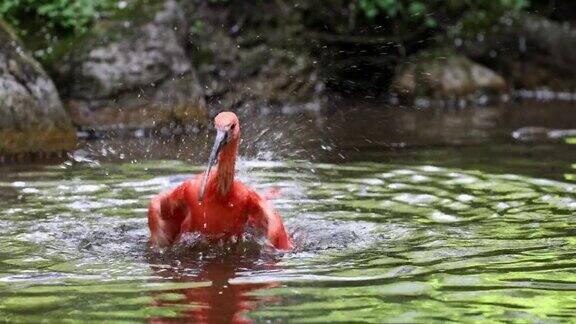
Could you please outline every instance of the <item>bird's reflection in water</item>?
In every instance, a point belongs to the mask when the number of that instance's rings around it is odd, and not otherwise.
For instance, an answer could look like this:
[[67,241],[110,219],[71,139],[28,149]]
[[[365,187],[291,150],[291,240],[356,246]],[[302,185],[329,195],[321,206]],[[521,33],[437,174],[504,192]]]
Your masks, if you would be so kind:
[[169,280],[178,283],[199,283],[191,288],[182,288],[170,290],[164,290],[153,293],[153,307],[175,309],[180,313],[175,317],[152,317],[150,322],[157,323],[187,322],[198,323],[251,323],[250,319],[246,316],[247,312],[256,308],[263,302],[274,302],[277,297],[258,297],[251,293],[257,290],[278,287],[278,282],[253,283],[240,280],[235,283],[233,279],[253,273],[278,269],[279,255],[262,247],[262,245],[254,241],[248,241],[233,243],[228,242],[220,246],[196,241],[192,244],[188,243],[182,244],[162,253],[151,252],[148,258],[151,268],[156,276],[163,282]]

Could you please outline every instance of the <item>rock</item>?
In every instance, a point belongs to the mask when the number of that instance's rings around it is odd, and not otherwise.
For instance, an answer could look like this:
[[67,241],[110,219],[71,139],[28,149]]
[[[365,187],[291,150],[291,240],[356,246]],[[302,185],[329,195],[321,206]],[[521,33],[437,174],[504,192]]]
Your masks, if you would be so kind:
[[498,24],[482,32],[482,37],[470,37],[459,40],[460,50],[473,59],[484,63],[507,77],[508,82],[516,89],[538,89],[545,88],[557,91],[573,91],[576,87],[576,80],[573,75],[576,71],[576,29],[567,23],[555,22],[540,16],[523,13],[503,17]]
[[70,109],[74,122],[84,128],[100,129],[115,128],[146,128],[173,122],[185,123],[194,122],[205,115],[204,95],[191,62],[185,50],[187,25],[181,9],[175,0],[159,2],[140,2],[127,13],[123,13],[97,24],[89,34],[75,42],[65,59],[54,63],[60,86],[66,104]]
[[404,98],[414,99],[419,98],[449,99],[464,98],[485,94],[500,94],[507,90],[506,82],[502,77],[493,71],[468,59],[464,56],[447,51],[442,51],[438,53],[449,53],[443,56],[424,53],[418,54],[401,67],[392,81],[391,91]]
[[313,59],[304,46],[296,46],[286,31],[280,27],[270,27],[271,22],[246,22],[248,20],[266,16],[266,13],[256,15],[246,14],[252,10],[266,11],[266,3],[239,2],[223,8],[205,3],[193,8],[187,15],[190,26],[195,21],[202,21],[203,25],[192,32],[193,45],[198,51],[203,60],[199,62],[198,74],[206,88],[206,94],[210,104],[220,109],[227,109],[243,106],[253,107],[264,105],[274,106],[307,103],[319,99],[324,87]]
[[53,152],[69,150],[75,147],[76,141],[76,134],[69,117],[64,110],[55,86],[38,62],[26,51],[11,29],[4,22],[0,21],[0,155],[7,155],[24,153]]

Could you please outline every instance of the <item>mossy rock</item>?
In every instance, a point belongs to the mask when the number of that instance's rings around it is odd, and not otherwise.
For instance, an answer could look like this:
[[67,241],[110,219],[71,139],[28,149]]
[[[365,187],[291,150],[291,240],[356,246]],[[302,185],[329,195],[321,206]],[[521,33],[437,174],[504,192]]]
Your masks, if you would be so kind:
[[466,57],[448,50],[438,50],[420,53],[408,59],[406,63],[402,65],[394,77],[391,87],[391,91],[405,98],[419,98],[424,97],[428,98],[441,99],[461,98],[478,94],[499,94],[507,91],[507,84],[503,77],[486,67],[472,61]]
[[200,19],[206,23],[195,34],[198,51],[203,60],[199,61],[198,74],[204,85],[206,93],[213,105],[220,109],[228,109],[240,107],[276,106],[295,105],[316,101],[322,98],[323,84],[319,77],[318,67],[313,58],[303,47],[295,48],[279,44],[281,38],[275,28],[247,25],[236,35],[231,35],[226,26],[221,24],[219,19],[220,13],[214,9],[206,9],[203,16],[188,15],[189,19]]
[[[172,0],[164,1],[138,1],[129,9],[97,23],[89,33],[67,44],[60,59],[51,60],[62,93],[65,105],[69,109],[75,124],[85,129],[102,129],[123,127],[127,125],[131,127],[141,127],[183,120],[170,120],[181,107],[190,107],[188,115],[205,116],[198,111],[205,109],[204,94],[197,77],[191,58],[186,51],[186,39],[187,23],[177,2]],[[133,116],[132,120],[127,120],[128,116]]]
[[26,50],[16,35],[6,23],[0,20],[0,155],[41,152],[52,152],[69,150],[75,147],[76,139],[76,133],[70,119],[64,110],[57,91],[52,81],[39,64]]

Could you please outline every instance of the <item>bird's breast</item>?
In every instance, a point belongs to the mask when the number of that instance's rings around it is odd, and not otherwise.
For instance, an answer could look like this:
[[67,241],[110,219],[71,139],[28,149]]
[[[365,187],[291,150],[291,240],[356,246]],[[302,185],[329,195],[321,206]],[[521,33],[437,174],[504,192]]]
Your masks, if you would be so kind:
[[208,200],[201,202],[197,202],[191,213],[192,218],[190,231],[197,231],[207,235],[220,236],[225,235],[237,235],[242,233],[247,220],[247,212],[245,206],[241,202],[234,200]]

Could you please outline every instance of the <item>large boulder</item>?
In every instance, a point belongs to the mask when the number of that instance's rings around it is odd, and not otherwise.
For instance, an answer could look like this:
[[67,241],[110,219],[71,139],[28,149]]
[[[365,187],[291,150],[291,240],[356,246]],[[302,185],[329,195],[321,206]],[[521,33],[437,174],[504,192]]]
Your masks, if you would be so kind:
[[473,59],[483,63],[505,76],[512,87],[519,89],[535,89],[546,88],[558,91],[567,91],[572,92],[576,87],[576,79],[574,75],[576,71],[576,28],[567,23],[556,22],[540,16],[522,13],[502,17],[497,24],[475,35],[464,36],[456,39],[455,43],[459,44],[458,49]]
[[113,128],[146,128],[174,122],[185,123],[193,122],[204,116],[204,95],[191,62],[185,50],[187,25],[181,9],[176,1],[151,2],[141,1],[132,8],[97,24],[88,34],[73,43],[64,60],[54,61],[54,68],[66,104],[75,123],[83,128],[103,130]]
[[502,77],[490,69],[472,61],[464,56],[446,50],[435,53],[421,53],[411,58],[399,70],[392,81],[391,90],[402,98],[411,99],[423,98],[442,99],[464,99],[481,95],[493,95],[502,93],[507,90],[507,84]]
[[63,108],[58,94],[52,81],[41,67],[24,48],[14,33],[4,22],[0,21],[0,155],[6,155],[36,152],[52,152],[69,150],[75,147],[76,139],[76,132]]
[[306,103],[316,99],[323,87],[311,58],[306,55],[282,48],[269,48],[268,44],[246,47],[237,44],[242,40],[233,39],[220,30],[212,34],[212,41],[205,41],[206,48],[212,60],[203,62],[200,66],[199,73],[206,86],[206,92],[214,105],[221,108],[248,106],[269,105],[273,106]]
[[[318,66],[306,46],[298,43],[298,37],[293,37],[290,27],[275,21],[284,14],[276,12],[279,8],[274,2],[253,2],[245,1],[231,2],[223,7],[216,2],[198,1],[197,3],[187,2],[186,10],[191,32],[191,46],[202,59],[198,63],[198,74],[205,87],[206,96],[211,105],[219,109],[229,109],[238,107],[281,106],[314,102],[321,98],[324,86],[318,72]],[[200,27],[193,25],[199,21],[203,22]]]

